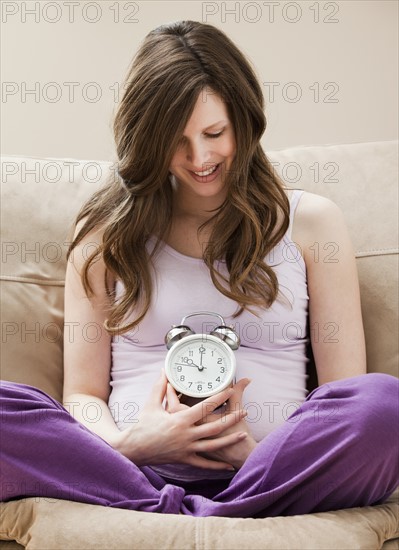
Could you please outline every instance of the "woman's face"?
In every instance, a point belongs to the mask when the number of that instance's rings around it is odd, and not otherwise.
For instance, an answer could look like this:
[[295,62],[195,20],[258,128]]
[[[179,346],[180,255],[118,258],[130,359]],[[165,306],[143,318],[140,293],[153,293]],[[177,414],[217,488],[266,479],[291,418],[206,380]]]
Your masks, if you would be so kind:
[[[223,202],[225,195],[224,181],[234,159],[236,148],[235,138],[232,124],[228,116],[226,105],[219,96],[209,89],[204,89],[199,95],[191,116],[185,128],[181,139],[171,162],[170,171],[176,178],[177,188],[180,198],[188,200],[203,198],[214,199],[217,206]],[[209,170],[216,170],[209,175]]]

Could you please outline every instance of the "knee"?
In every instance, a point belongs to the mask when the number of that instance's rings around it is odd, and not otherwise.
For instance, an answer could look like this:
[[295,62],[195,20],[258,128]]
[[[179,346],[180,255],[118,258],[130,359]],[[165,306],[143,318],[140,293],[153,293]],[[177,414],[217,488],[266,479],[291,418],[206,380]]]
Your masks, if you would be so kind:
[[382,373],[369,373],[352,379],[355,381],[355,395],[359,404],[365,408],[369,408],[375,412],[379,411],[391,414],[398,414],[399,408],[399,379],[390,375]]
[[342,379],[322,385],[315,391],[314,399],[326,399],[326,407],[333,409],[335,420],[345,423],[351,431],[359,437],[363,436],[377,438],[379,433],[382,436],[389,434],[389,441],[393,439],[393,431],[396,431],[399,424],[399,379],[393,376],[381,373],[369,373],[363,375]]
[[375,445],[383,445],[387,444],[395,446],[394,440],[397,440],[397,432],[399,424],[399,379],[393,376],[381,373],[371,373],[353,378],[353,393],[350,405],[350,412],[355,430],[360,438],[367,438],[374,442]]
[[370,478],[375,477],[381,480],[385,480],[386,487],[396,487],[398,482],[399,440],[398,436],[399,416],[399,381],[396,377],[380,373],[370,373],[326,383],[318,388],[308,406],[314,416],[312,405],[317,411],[321,411],[317,418],[324,422],[326,427],[324,434],[327,440],[329,437],[332,443],[339,442],[335,450],[342,451],[350,467],[354,464],[358,464],[358,469]]
[[39,388],[29,385],[15,382],[5,381],[1,381],[0,386],[0,407],[3,414],[7,412],[11,413],[15,412],[36,410],[37,409],[61,409],[63,408],[60,403]]
[[382,373],[368,373],[361,375],[337,380],[318,387],[313,393],[315,398],[331,398],[344,401],[349,400],[351,404],[366,408],[373,407],[389,407],[398,408],[399,388],[399,379],[394,376]]

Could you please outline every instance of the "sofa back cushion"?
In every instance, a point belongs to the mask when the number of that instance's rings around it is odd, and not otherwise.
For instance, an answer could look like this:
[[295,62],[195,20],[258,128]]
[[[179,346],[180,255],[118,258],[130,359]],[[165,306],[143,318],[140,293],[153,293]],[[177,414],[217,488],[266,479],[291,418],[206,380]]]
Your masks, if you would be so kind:
[[[385,372],[399,377],[398,350],[398,150],[399,141],[392,141],[292,148],[268,154],[288,184],[330,198],[342,209],[354,247],[358,269],[367,354],[367,372]],[[327,261],[331,248],[324,250],[319,246],[320,261]]]
[[[2,318],[1,375],[3,379],[35,385],[61,401],[63,374],[63,307],[66,255],[74,219],[82,204],[97,188],[113,176],[114,164],[101,161],[4,156],[2,160],[2,215],[1,219],[2,253],[1,290]],[[359,144],[301,147],[269,152],[268,156],[289,186],[329,197],[341,207],[345,215],[356,253],[367,347],[368,371],[397,374],[398,355],[397,272],[397,151],[398,141]],[[65,337],[73,339],[76,330],[86,331],[84,337],[93,338],[88,327],[65,326]]]
[[[62,400],[63,366],[63,329],[64,277],[66,266],[66,256],[74,218],[83,203],[110,175],[111,163],[68,159],[13,157],[2,158],[2,217],[1,221],[2,251],[1,293],[2,315],[1,378],[37,386],[58,400]],[[73,338],[76,327],[64,327],[69,338]]]

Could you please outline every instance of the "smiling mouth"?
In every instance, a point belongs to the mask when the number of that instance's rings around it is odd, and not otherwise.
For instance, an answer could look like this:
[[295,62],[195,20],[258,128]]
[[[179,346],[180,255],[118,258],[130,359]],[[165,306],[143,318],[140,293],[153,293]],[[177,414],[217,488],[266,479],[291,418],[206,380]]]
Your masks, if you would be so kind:
[[198,176],[202,176],[201,177],[205,176],[210,175],[214,172],[215,172],[219,165],[218,163],[211,168],[201,172],[196,172],[194,171],[192,172]]

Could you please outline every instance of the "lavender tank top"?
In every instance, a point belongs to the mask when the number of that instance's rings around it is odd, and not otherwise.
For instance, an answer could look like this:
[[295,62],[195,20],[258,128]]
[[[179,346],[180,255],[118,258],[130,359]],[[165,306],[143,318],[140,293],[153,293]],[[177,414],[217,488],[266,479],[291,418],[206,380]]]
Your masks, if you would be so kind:
[[[307,396],[306,383],[306,348],[309,338],[307,333],[308,295],[305,263],[300,251],[291,238],[295,210],[303,191],[293,190],[290,200],[290,223],[287,231],[280,243],[267,255],[266,262],[272,267],[278,278],[280,291],[285,298],[274,302],[270,308],[257,310],[258,315],[245,311],[234,320],[232,316],[236,310],[236,303],[220,293],[213,285],[207,268],[201,259],[185,256],[164,243],[155,259],[154,291],[151,306],[144,319],[137,328],[130,332],[112,339],[111,391],[108,404],[117,426],[123,430],[137,423],[151,388],[159,377],[167,351],[164,342],[164,336],[173,324],[179,324],[183,316],[196,311],[213,311],[223,316],[227,325],[232,325],[239,334],[241,341],[239,349],[235,352],[237,361],[237,380],[246,376],[252,379],[243,396],[243,405],[248,411],[247,422],[254,438],[259,441],[283,423],[302,403]],[[172,479],[191,480],[231,477],[231,472],[218,472],[180,464],[152,466],[158,474]],[[197,332],[207,332],[216,326],[217,320],[194,317],[189,319],[190,327]],[[123,289],[119,280],[116,284],[117,296]],[[223,270],[224,264],[219,262],[218,269]],[[150,239],[148,246],[154,245]]]

